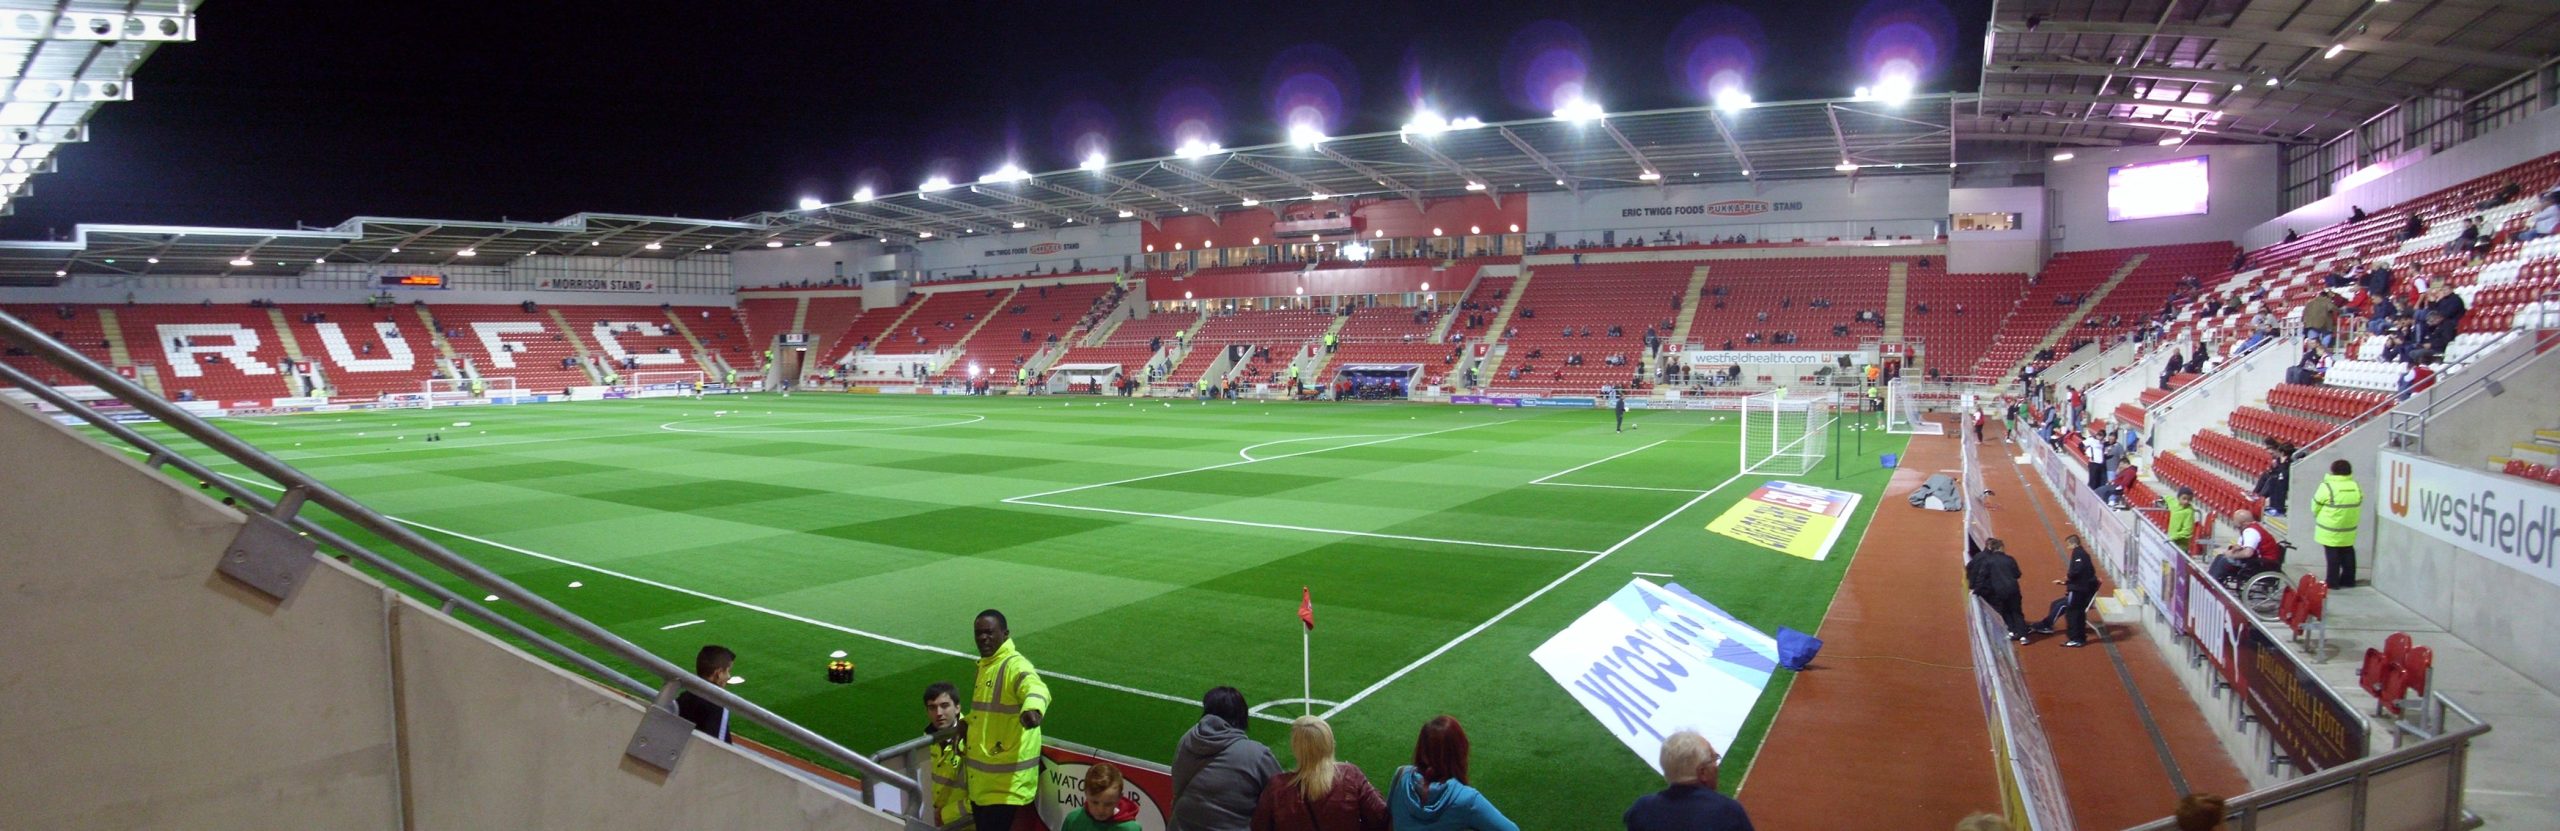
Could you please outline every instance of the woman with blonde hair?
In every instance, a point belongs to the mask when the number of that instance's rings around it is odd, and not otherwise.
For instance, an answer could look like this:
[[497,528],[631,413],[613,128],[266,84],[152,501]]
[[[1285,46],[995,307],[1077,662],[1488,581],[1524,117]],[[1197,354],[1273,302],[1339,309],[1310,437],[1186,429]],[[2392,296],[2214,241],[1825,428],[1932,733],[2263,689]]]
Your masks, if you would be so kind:
[[1335,739],[1328,723],[1311,715],[1294,720],[1289,743],[1298,769],[1274,776],[1263,790],[1251,820],[1251,831],[1388,831],[1391,822],[1383,798],[1357,766],[1336,761]]

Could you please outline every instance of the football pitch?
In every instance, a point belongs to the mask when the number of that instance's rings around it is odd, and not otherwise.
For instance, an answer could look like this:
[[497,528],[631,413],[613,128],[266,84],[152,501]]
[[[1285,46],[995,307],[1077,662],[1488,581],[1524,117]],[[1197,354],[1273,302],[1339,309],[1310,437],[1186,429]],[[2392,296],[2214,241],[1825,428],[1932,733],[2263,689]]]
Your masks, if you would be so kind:
[[[1409,758],[1417,727],[1443,711],[1465,723],[1475,746],[1472,780],[1525,828],[1595,827],[1661,781],[1528,657],[1532,650],[1636,577],[1681,585],[1759,630],[1817,629],[1890,475],[1876,457],[1904,449],[1900,437],[1839,426],[1840,451],[1800,481],[1863,495],[1828,559],[1806,560],[1706,531],[1705,525],[1773,475],[1742,475],[1733,414],[1631,412],[1623,434],[1606,411],[1372,404],[1157,401],[1074,397],[984,398],[752,395],[226,419],[221,426],[495,571],[681,666],[706,642],[736,649],[739,692],[855,749],[876,750],[920,734],[920,691],[931,681],[969,682],[971,620],[981,608],[1002,608],[1023,651],[1049,678],[1055,700],[1047,727],[1057,738],[1166,763],[1208,687],[1233,684],[1267,717],[1251,729],[1289,764],[1284,720],[1309,709],[1331,717],[1344,754],[1379,782]],[[1780,671],[1758,702],[1723,767],[1728,793],[1738,784],[1792,677]],[[1301,696],[1300,587],[1315,600],[1311,695]],[[839,649],[857,663],[857,684],[827,684],[824,664]],[[205,461],[215,458],[156,424],[145,431]]]

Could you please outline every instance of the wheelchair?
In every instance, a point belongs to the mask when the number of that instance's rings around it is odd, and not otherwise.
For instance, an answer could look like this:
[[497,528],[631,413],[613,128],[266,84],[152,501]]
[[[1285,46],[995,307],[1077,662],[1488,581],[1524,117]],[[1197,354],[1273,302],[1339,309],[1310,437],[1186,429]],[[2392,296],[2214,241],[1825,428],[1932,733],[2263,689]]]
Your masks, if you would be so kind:
[[[2249,559],[2245,566],[2222,578],[2221,583],[2242,605],[2261,618],[2271,618],[2281,609],[2283,595],[2289,584],[2280,561],[2269,563],[2265,557]],[[2279,546],[2289,554],[2295,547],[2290,541],[2280,541]]]

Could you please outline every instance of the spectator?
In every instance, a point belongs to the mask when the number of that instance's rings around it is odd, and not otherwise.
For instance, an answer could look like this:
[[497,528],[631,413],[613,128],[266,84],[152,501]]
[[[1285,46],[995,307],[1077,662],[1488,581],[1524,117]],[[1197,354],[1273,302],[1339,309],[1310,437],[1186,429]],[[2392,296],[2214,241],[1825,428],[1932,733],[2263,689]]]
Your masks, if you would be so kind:
[[2472,249],[2482,235],[2481,221],[2477,216],[2466,220],[2461,231],[2441,249],[2440,253],[2446,256],[2452,256],[2466,252]]
[[2222,831],[2227,810],[2225,801],[2220,797],[2203,793],[2192,793],[2180,799],[2173,815],[2177,831]]
[[2560,232],[2560,190],[2542,195],[2543,206],[2533,214],[2526,229],[2518,234],[2516,238],[2520,243],[2551,236]]
[[2064,647],[2084,647],[2089,635],[2086,612],[2100,586],[2093,560],[2078,534],[2065,538],[2070,550],[2065,579],[2052,581],[2065,587],[2065,594],[2051,604],[2046,617],[2032,626],[2033,631],[2043,634],[2053,633],[2057,616],[2065,622],[2067,639]]
[[1983,548],[1965,565],[1969,590],[1993,609],[2001,617],[2013,641],[2022,645],[2028,642],[2028,631],[2021,608],[2022,601],[2018,581],[2022,573],[2013,557],[2006,553],[2004,542],[1996,537],[1984,542]]
[[1252,820],[1251,831],[1387,831],[1391,826],[1385,802],[1356,765],[1336,761],[1335,742],[1329,723],[1312,716],[1302,716],[1293,722],[1290,745],[1299,769],[1273,777],[1264,788]]
[[[677,713],[695,726],[696,730],[722,742],[731,741],[728,714],[725,708],[688,690],[677,696]],[[725,685],[730,678],[735,659],[734,651],[720,645],[705,645],[698,650],[695,662],[695,672],[698,677],[716,686]]]
[[1732,798],[1716,791],[1720,759],[1709,741],[1693,730],[1680,730],[1665,738],[1660,749],[1660,766],[1668,786],[1665,790],[1639,797],[1621,816],[1627,831],[1750,831],[1753,827],[1742,806]]
[[2367,218],[2366,212],[2359,206],[2351,206],[2351,213],[2347,221],[2350,223],[2355,223],[2360,222]]
[[2276,537],[2247,509],[2233,514],[2232,521],[2239,530],[2236,539],[2208,565],[2209,576],[2217,582],[2224,581],[2237,572],[2259,565],[2262,558],[2274,565],[2281,565],[2281,549]]
[[2346,458],[2334,460],[2313,498],[2316,543],[2322,546],[2326,559],[2326,581],[2332,589],[2352,588],[2355,584],[2355,547],[2362,503],[2360,487],[2352,477],[2352,465]]
[[2252,491],[2253,495],[2265,498],[2267,516],[2284,517],[2284,508],[2289,490],[2290,468],[2292,448],[2280,439],[2269,438],[2263,443],[2272,460],[2269,466],[2256,478]]
[[1219,686],[1207,692],[1203,700],[1204,716],[1179,741],[1172,767],[1173,802],[1171,816],[1173,826],[1188,831],[1243,831],[1247,829],[1264,786],[1282,770],[1268,747],[1248,737],[1244,728],[1249,722],[1249,710],[1242,694],[1233,687]]
[[928,716],[927,734],[937,736],[927,747],[932,766],[930,791],[934,822],[938,825],[949,825],[968,814],[968,796],[962,778],[962,737],[955,729],[960,721],[960,707],[956,699],[956,687],[948,681],[937,681],[925,688],[923,700]]
[[1396,771],[1387,800],[1394,831],[1518,831],[1518,827],[1467,782],[1469,743],[1462,727],[1454,717],[1444,714],[1427,721],[1419,733],[1412,764]]
[[2400,235],[2400,241],[2405,242],[2413,240],[2425,234],[2427,230],[2428,225],[2422,214],[2412,209]]
[[1069,812],[1061,823],[1060,831],[1140,831],[1137,802],[1124,798],[1124,776],[1118,767],[1108,762],[1097,762],[1086,769],[1082,782],[1083,804]]
[[972,816],[979,829],[1011,829],[1016,815],[1036,797],[1044,716],[1049,704],[1049,690],[1032,663],[1020,655],[1010,638],[1008,621],[1000,610],[986,609],[973,622],[973,640],[981,656],[977,666],[972,705],[966,717],[965,763]]
[[2179,487],[2170,505],[2167,533],[2169,539],[2181,554],[2192,554],[2195,529],[2194,491],[2187,487]]

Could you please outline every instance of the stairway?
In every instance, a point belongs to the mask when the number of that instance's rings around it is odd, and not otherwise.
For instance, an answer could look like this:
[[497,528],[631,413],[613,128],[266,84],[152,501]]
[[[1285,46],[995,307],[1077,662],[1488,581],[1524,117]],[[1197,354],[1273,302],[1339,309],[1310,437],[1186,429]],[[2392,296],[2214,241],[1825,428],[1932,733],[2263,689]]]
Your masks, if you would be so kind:
[[1312,342],[1320,346],[1314,355],[1308,359],[1299,377],[1313,384],[1312,379],[1322,378],[1322,371],[1331,359],[1332,353],[1321,348],[1324,338],[1330,336],[1338,338],[1340,332],[1349,321],[1349,317],[1336,315],[1332,323],[1323,334],[1316,337]]
[[[807,319],[811,302],[811,297],[803,296],[796,299],[794,315],[790,331],[805,333]],[[766,344],[768,348],[772,344]]]
[[[1509,322],[1522,301],[1527,295],[1527,289],[1534,275],[1530,268],[1523,266],[1502,308],[1486,328],[1487,333],[1481,340],[1488,344],[1499,344],[1501,335],[1508,327]],[[1496,348],[1489,348],[1487,355],[1476,369],[1476,376],[1479,387],[1491,385],[1506,351]],[[1457,369],[1462,371],[1466,368],[1463,360]]]
[[460,369],[464,363],[455,352],[429,309],[424,305],[416,305],[415,309],[422,322],[430,333],[431,339],[443,361],[456,369],[450,377],[461,377]]
[[[309,360],[300,348],[297,338],[281,308],[267,308],[269,320],[286,355],[293,363],[312,363],[315,386],[326,387],[318,382],[318,364]],[[306,391],[298,388],[296,374],[289,365],[280,375],[287,390],[286,397],[302,396]]]
[[1998,377],[2009,378],[2017,376],[2029,362],[2033,361],[2035,354],[2058,344],[2075,328],[2079,327],[2088,314],[2099,306],[2109,294],[2150,257],[2150,253],[2140,253],[2132,256],[2070,313],[2066,315],[2029,350],[2026,355],[2006,368]]
[[[1446,309],[1432,331],[1431,343],[1446,343],[1449,332],[1460,317],[1460,303],[1452,305]],[[1473,297],[1479,285],[1484,278],[1483,269],[1478,268],[1469,283],[1458,295],[1461,299]]]
[[111,307],[99,307],[97,311],[102,327],[103,337],[107,340],[109,355],[113,365],[119,367],[133,366],[132,358],[122,336],[116,310]]
[[1886,318],[1882,339],[1887,342],[1900,342],[1904,336],[1909,277],[1908,263],[1897,260],[1890,264],[1888,295],[1884,311]]
[[1699,302],[1709,276],[1710,266],[1700,265],[1695,267],[1690,281],[1682,298],[1682,313],[1667,341],[1669,345],[1687,344],[1696,316],[1696,306]]
[[546,308],[545,312],[559,329],[560,333],[573,348],[579,358],[579,363],[583,371],[588,375],[591,382],[600,384],[607,383],[606,377],[619,375],[621,368],[616,367],[609,371],[602,370],[598,360],[589,349],[585,339],[581,338],[571,326],[563,313],[558,308]]
[[[691,331],[680,315],[671,309],[666,312],[668,319],[677,333],[685,339],[698,366],[706,373],[705,378],[717,380],[724,378],[722,368],[715,362],[711,353]],[[804,297],[801,304],[804,311],[806,301]]]

